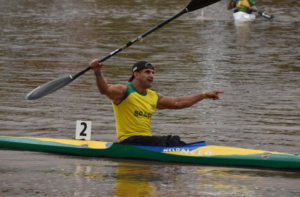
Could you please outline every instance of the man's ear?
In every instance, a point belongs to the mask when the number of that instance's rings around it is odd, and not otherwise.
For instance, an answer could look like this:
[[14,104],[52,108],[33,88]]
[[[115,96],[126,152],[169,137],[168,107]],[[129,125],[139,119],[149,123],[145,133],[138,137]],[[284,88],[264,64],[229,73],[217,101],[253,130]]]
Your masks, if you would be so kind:
[[134,78],[138,78],[139,74],[139,72],[135,72],[133,73],[134,77]]

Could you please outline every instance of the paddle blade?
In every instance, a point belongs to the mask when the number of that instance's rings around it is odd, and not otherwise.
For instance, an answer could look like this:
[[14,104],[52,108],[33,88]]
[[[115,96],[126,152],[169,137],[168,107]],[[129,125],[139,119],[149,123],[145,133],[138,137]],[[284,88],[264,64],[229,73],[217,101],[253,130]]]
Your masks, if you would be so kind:
[[265,18],[270,20],[270,19],[274,18],[274,14],[273,16],[272,14],[265,11],[257,11],[259,15],[263,16]]
[[47,95],[63,87],[73,81],[73,80],[72,76],[66,76],[61,78],[45,83],[47,84],[44,84],[31,91],[25,98],[27,100],[33,100],[38,99]]
[[191,12],[198,9],[208,6],[217,2],[221,0],[191,0],[186,7],[186,10],[187,8],[188,12]]

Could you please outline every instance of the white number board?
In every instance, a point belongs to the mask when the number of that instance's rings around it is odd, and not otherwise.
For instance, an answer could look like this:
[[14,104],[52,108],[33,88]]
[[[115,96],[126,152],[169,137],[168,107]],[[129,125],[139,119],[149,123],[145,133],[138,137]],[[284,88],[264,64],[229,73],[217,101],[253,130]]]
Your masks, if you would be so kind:
[[83,121],[77,120],[76,123],[76,132],[75,139],[82,140],[91,140],[91,121]]

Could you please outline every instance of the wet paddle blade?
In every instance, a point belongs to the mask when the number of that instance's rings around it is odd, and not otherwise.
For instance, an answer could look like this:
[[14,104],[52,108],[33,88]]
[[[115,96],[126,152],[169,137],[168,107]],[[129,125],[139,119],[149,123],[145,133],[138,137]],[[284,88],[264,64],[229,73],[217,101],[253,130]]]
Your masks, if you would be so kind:
[[36,88],[29,93],[28,94],[25,98],[27,100],[33,100],[38,99],[47,95],[65,86],[71,82],[73,81],[73,80],[72,76],[67,76],[60,78],[46,83]]
[[260,15],[265,18],[270,20],[275,17],[274,16],[273,14],[272,16],[272,14],[265,11],[257,11],[259,15]]
[[217,2],[222,1],[220,0],[191,0],[186,7],[186,10],[187,8],[188,12],[191,12],[195,10],[200,9],[204,7],[208,6]]

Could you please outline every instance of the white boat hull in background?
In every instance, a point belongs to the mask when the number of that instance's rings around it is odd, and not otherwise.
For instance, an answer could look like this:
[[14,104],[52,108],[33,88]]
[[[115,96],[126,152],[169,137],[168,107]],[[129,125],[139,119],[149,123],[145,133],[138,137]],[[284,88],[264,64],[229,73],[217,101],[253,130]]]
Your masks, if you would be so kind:
[[255,20],[256,16],[254,14],[250,14],[243,12],[235,12],[233,15],[235,22],[242,22],[251,21]]

